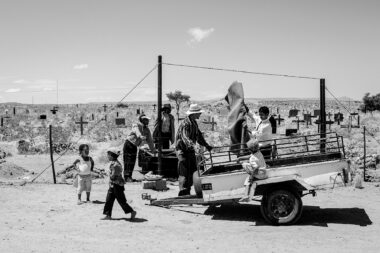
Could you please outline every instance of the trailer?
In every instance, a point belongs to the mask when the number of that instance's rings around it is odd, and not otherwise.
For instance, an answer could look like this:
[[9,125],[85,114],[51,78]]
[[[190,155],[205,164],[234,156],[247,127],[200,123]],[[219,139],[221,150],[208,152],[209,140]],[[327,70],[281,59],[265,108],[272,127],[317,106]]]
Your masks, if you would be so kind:
[[[310,194],[314,197],[320,185],[317,179],[320,175],[335,174],[335,179],[340,176],[343,183],[347,183],[350,172],[349,164],[345,157],[343,138],[335,133],[327,133],[322,139],[319,134],[309,135],[301,135],[284,138],[271,139],[271,156],[266,158],[267,170],[267,178],[262,180],[255,180],[252,185],[250,199],[261,202],[261,214],[268,223],[274,225],[288,225],[296,223],[302,215],[303,206],[301,197]],[[247,148],[242,148],[237,151],[229,146],[215,147],[213,152],[204,152],[200,155],[204,158],[200,162],[197,170],[194,174],[194,186],[196,195],[185,196],[161,199],[151,199],[148,194],[143,194],[143,199],[151,200],[149,205],[165,207],[190,204],[208,205],[212,206],[229,203],[237,203],[245,194],[244,182],[248,175],[243,168],[242,163],[250,158],[242,155],[247,153]]]

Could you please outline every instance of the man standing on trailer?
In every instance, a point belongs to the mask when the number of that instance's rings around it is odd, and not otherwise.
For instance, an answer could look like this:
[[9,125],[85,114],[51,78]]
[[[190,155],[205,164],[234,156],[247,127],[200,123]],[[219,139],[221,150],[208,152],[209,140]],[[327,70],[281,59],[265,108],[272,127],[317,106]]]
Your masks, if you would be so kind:
[[187,117],[180,123],[176,137],[176,150],[178,161],[179,185],[179,192],[177,196],[190,195],[191,187],[193,184],[193,174],[197,169],[197,164],[195,152],[195,146],[196,142],[201,145],[205,147],[208,151],[212,151],[212,146],[209,145],[205,140],[202,133],[199,129],[196,121],[200,116],[203,111],[202,111],[200,106],[196,104],[191,104],[189,109],[186,113]]
[[[170,147],[170,143],[174,145],[175,137],[175,128],[174,117],[171,113],[171,109],[172,109],[170,104],[164,104],[163,108],[162,109],[162,133],[161,131],[162,147],[164,149],[169,149]],[[159,131],[158,126],[158,121],[157,119],[153,133],[153,137],[156,144],[157,142],[157,148],[159,143],[158,136]]]
[[263,106],[259,108],[259,116],[255,115],[253,115],[250,113],[247,114],[251,119],[255,121],[256,125],[255,130],[253,130],[251,134],[251,138],[258,140],[260,143],[260,150],[263,155],[265,159],[270,159],[272,150],[271,146],[272,134],[272,125],[269,119],[269,108],[265,106]]

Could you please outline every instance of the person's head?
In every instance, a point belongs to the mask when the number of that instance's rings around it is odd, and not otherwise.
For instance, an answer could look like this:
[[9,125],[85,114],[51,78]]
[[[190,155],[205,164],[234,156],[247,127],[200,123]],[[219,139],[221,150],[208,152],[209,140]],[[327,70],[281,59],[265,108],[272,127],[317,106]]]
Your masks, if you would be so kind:
[[79,154],[84,157],[88,157],[89,153],[89,148],[88,144],[81,144],[79,147]]
[[135,143],[137,140],[137,136],[135,132],[131,132],[128,137],[129,141],[132,141],[130,142]]
[[256,139],[252,139],[250,140],[246,143],[247,147],[252,154],[257,153],[255,152],[259,151],[259,143]]
[[171,109],[172,109],[170,104],[164,104],[163,109],[162,107],[162,112],[165,113],[170,114],[171,113]]
[[263,106],[259,108],[259,115],[261,119],[262,120],[266,120],[268,118],[269,114],[269,108],[265,106]]
[[187,112],[186,113],[188,116],[189,117],[193,119],[199,119],[201,114],[203,113],[203,111],[199,105],[197,104],[191,104]]
[[120,151],[116,150],[118,149],[113,148],[109,148],[107,152],[108,160],[111,161],[116,161],[119,155],[120,155]]
[[146,126],[150,124],[149,123],[150,118],[143,114],[139,117],[139,120],[142,124]]

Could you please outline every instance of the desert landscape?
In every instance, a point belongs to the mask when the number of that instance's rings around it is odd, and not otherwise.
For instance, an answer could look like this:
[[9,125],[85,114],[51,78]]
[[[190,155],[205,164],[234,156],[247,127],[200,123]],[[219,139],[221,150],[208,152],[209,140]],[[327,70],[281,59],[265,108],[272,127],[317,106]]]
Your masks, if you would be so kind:
[[[258,203],[211,206],[194,205],[165,208],[150,206],[148,200],[142,200],[141,196],[144,192],[155,198],[175,197],[178,191],[178,180],[169,179],[166,192],[143,189],[140,181],[145,178],[137,164],[133,176],[138,181],[125,185],[128,202],[137,212],[137,218],[131,222],[116,203],[112,221],[100,221],[109,181],[105,172],[107,167],[106,150],[110,146],[121,148],[139,109],[154,119],[155,109],[152,102],[133,105],[115,106],[105,111],[103,105],[74,105],[60,106],[56,115],[48,111],[51,106],[3,104],[2,110],[9,116],[1,129],[3,138],[0,147],[3,156],[0,166],[1,205],[0,209],[1,237],[0,251],[4,252],[11,248],[13,252],[65,252],[69,251],[82,252],[118,251],[124,247],[137,252],[186,252],[190,251],[209,252],[219,252],[232,247],[237,252],[249,250],[266,251],[268,239],[271,241],[271,252],[356,252],[361,251],[376,252],[378,247],[377,238],[380,219],[379,183],[380,179],[378,133],[376,128],[380,121],[379,113],[360,113],[360,123],[377,134],[373,137],[368,136],[366,178],[367,182],[363,182],[363,136],[361,128],[341,128],[335,121],[330,130],[344,136],[347,158],[351,159],[354,175],[360,176],[362,187],[355,187],[354,182],[331,189],[331,185],[317,192],[317,197],[304,196],[304,212],[298,223],[292,226],[274,227],[267,224],[261,216]],[[90,144],[90,153],[95,162],[94,184],[91,197],[92,203],[76,204],[76,190],[72,185],[72,178],[64,173],[57,176],[57,184],[53,184],[53,178],[49,153],[48,128],[52,124],[56,175],[76,159],[79,143]],[[212,132],[212,125],[199,123],[207,140],[215,146],[227,145],[229,141],[226,125],[226,103],[221,101],[200,103],[209,110],[201,117],[200,122],[209,122],[212,117],[217,124]],[[317,106],[316,102],[311,105],[301,101],[269,101],[246,99],[253,112],[264,103],[272,108],[280,108],[285,119],[278,128],[278,136],[282,136],[287,128],[295,128],[294,117],[288,117],[287,110],[295,108],[305,111]],[[311,134],[318,130],[316,124],[308,125],[300,124],[298,134]],[[89,121],[89,125],[84,127],[84,135],[80,136],[80,126],[75,124],[80,116]],[[92,113],[98,118],[108,116],[107,121],[90,121]],[[116,125],[115,117],[127,119],[125,125]],[[181,107],[180,116],[186,110],[187,104]],[[47,114],[47,119],[39,119],[40,114]],[[8,113],[15,107],[16,114]]]

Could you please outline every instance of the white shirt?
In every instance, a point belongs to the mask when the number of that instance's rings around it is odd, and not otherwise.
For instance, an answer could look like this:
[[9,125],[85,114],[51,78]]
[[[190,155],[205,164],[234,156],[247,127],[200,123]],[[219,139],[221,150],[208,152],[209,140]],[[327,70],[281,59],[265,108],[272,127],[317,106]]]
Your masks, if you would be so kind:
[[91,173],[91,159],[87,160],[89,161],[84,161],[82,157],[80,157],[79,161],[76,165],[76,166],[79,171],[79,175],[90,175]]
[[248,115],[255,121],[256,125],[255,129],[256,130],[252,131],[252,137],[257,139],[260,142],[262,142],[262,144],[268,144],[272,143],[269,141],[272,140],[272,128],[271,124],[269,120],[269,116],[266,120],[260,120],[262,119],[258,116],[254,115]]

